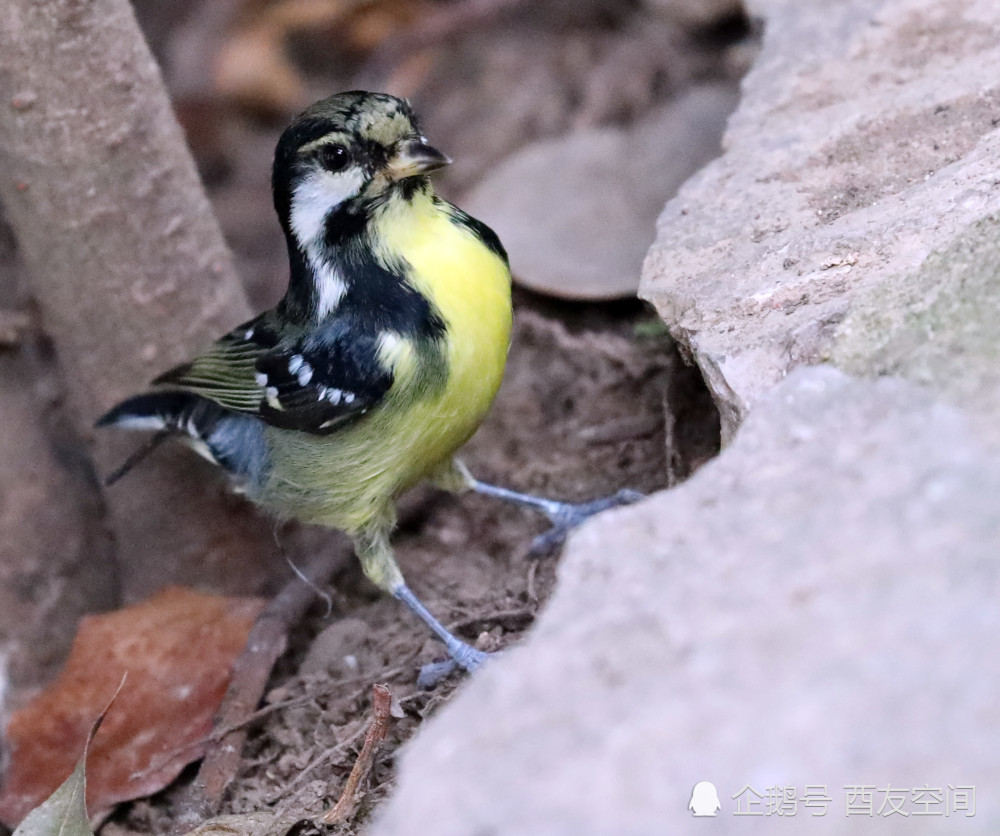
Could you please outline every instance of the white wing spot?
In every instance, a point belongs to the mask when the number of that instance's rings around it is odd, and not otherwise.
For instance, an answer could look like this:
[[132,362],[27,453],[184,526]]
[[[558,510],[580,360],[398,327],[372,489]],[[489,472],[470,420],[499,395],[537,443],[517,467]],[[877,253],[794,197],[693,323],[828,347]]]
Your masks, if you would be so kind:
[[303,363],[302,367],[298,370],[297,378],[299,385],[304,387],[311,381],[313,374],[313,368],[307,363]]
[[343,396],[343,400],[345,404],[352,404],[356,397],[354,393],[350,392],[345,392]]
[[302,366],[304,362],[304,359],[302,355],[292,355],[288,361],[288,370],[290,374],[296,374]]
[[265,389],[265,396],[269,405],[273,408],[280,410],[282,407],[278,398],[278,392],[277,388],[273,386],[270,386]]
[[261,387],[265,387],[268,382],[268,377],[266,373],[260,372],[256,372],[254,376],[256,383]]
[[326,398],[331,404],[335,405],[339,404],[343,395],[342,390],[334,388],[328,391]]
[[254,335],[254,328],[250,328],[246,330],[244,335],[244,339],[248,341],[252,339]]

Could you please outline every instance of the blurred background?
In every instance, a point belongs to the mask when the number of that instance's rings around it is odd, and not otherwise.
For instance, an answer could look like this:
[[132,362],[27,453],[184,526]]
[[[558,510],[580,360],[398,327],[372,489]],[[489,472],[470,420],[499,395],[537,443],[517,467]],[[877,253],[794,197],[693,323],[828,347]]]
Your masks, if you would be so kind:
[[632,295],[658,212],[680,183],[717,153],[725,119],[734,106],[738,82],[753,54],[752,31],[738,0],[184,0],[168,4],[134,0],[139,20],[163,70],[169,90],[256,308],[271,304],[283,293],[285,249],[270,209],[268,174],[275,138],[290,117],[315,100],[346,89],[378,89],[411,99],[428,136],[456,162],[435,178],[441,192],[495,227],[509,249],[517,279],[537,291],[565,298],[611,298]]

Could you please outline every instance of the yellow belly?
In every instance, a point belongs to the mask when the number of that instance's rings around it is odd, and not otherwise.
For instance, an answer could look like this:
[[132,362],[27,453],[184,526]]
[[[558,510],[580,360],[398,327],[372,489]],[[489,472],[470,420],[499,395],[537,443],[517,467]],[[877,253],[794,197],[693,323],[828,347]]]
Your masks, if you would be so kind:
[[431,395],[421,390],[418,355],[407,349],[397,359],[397,380],[383,403],[355,424],[327,437],[269,429],[274,468],[260,500],[279,514],[342,528],[352,534],[391,513],[392,498],[438,469],[475,432],[490,407],[501,382],[509,344],[511,324],[510,277],[506,265],[468,230],[452,222],[447,214],[428,200],[426,206],[411,207],[405,223],[383,224],[393,235],[383,238],[389,250],[402,254],[412,268],[412,284],[434,302],[445,323],[447,336],[443,347],[448,377]]

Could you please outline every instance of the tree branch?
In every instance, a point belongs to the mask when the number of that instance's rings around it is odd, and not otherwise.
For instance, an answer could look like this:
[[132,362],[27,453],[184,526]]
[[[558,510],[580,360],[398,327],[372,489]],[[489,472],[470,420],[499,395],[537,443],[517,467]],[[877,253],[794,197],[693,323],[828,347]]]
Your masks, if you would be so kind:
[[[81,435],[88,439],[93,418],[169,366],[179,362],[249,316],[247,302],[167,98],[158,69],[143,40],[127,0],[7,0],[0,25],[0,195],[26,265],[44,328],[53,342]],[[264,567],[275,566],[267,525],[230,500],[189,460],[166,452],[155,456],[156,479],[143,472],[107,494],[110,526],[117,541],[125,596],[132,599],[177,578],[240,592],[259,587]],[[96,439],[98,470],[108,472],[124,458],[136,439],[109,432]]]

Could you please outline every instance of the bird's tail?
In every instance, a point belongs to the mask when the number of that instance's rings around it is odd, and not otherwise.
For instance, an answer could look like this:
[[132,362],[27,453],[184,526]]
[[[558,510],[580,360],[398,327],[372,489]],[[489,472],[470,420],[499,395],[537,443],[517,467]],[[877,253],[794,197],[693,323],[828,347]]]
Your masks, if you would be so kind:
[[120,467],[107,477],[106,483],[111,484],[126,474],[168,437],[178,437],[207,459],[220,466],[236,477],[252,477],[258,474],[264,463],[265,448],[262,427],[257,419],[227,409],[214,402],[193,393],[171,390],[159,392],[149,392],[132,397],[122,402],[98,419],[96,426],[155,432],[149,441],[133,453]]

